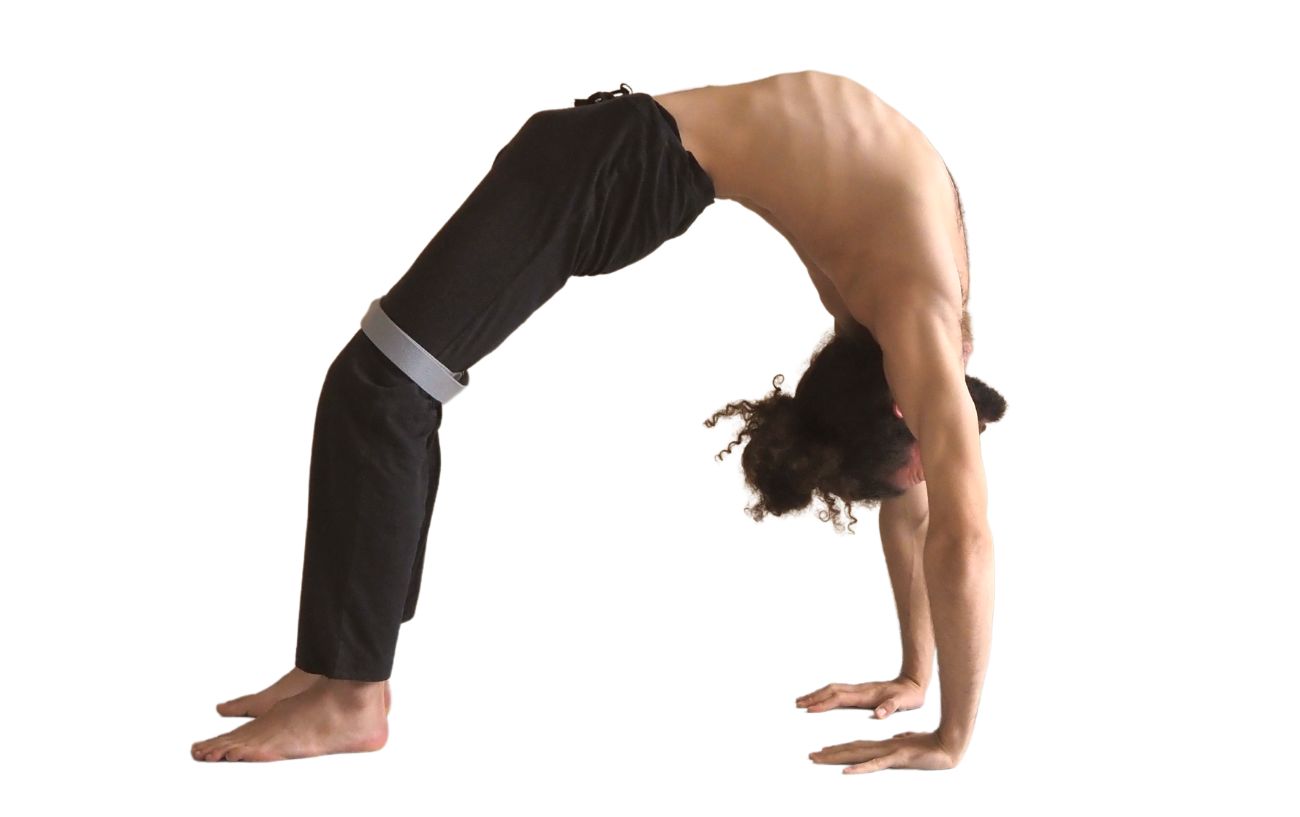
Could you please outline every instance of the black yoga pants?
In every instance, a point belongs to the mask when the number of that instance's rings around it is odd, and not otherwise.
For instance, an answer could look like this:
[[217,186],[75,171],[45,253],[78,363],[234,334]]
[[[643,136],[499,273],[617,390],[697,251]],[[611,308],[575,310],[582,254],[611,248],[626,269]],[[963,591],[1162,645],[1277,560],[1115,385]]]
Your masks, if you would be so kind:
[[[567,107],[535,112],[497,154],[486,176],[422,251],[408,271],[378,300],[384,315],[467,387],[470,367],[494,349],[573,276],[596,276],[624,268],[685,231],[715,198],[713,181],[682,143],[676,120],[650,96],[620,85],[620,90],[596,93]],[[311,451],[308,509],[295,664],[302,670],[344,680],[380,681],[390,677],[400,624],[414,617],[441,465],[438,435],[445,404],[420,385],[359,329],[329,365],[319,396]]]

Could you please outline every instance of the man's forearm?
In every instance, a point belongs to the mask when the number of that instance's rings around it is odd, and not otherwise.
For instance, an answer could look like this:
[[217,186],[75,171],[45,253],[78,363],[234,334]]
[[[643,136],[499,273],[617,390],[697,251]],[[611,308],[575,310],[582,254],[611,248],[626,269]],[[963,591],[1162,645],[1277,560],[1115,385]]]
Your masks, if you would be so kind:
[[942,541],[928,535],[924,554],[925,574],[938,657],[941,694],[941,716],[938,733],[945,746],[959,755],[963,754],[972,735],[991,644],[994,579],[992,538]]
[[882,544],[894,594],[902,641],[902,665],[900,674],[917,682],[923,689],[928,687],[932,671],[935,647],[930,608],[927,593],[923,557],[928,524],[923,520],[881,531]]

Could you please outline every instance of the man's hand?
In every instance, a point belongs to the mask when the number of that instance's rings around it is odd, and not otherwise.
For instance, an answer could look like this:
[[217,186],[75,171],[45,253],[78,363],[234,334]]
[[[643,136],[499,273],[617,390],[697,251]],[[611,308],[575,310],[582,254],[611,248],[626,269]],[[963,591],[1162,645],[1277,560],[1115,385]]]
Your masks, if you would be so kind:
[[889,681],[854,684],[831,684],[796,700],[796,707],[805,708],[809,713],[826,711],[838,708],[854,708],[873,709],[877,719],[884,719],[894,712],[916,709],[924,704],[925,688],[910,678],[902,676]]
[[810,754],[809,758],[818,764],[852,764],[842,771],[846,774],[872,772],[890,768],[905,769],[944,770],[956,767],[961,757],[943,745],[936,732],[902,732],[887,740],[873,741],[865,740],[831,746]]

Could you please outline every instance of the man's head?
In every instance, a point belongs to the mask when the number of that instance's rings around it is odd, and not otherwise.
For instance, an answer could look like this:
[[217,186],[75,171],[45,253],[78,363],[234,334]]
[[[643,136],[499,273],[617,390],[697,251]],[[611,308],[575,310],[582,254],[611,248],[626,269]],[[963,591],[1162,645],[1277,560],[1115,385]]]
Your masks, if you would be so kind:
[[[746,425],[718,458],[749,437],[741,460],[746,482],[758,495],[758,502],[746,510],[756,519],[803,510],[816,498],[827,506],[818,516],[840,528],[836,498],[844,502],[851,521],[853,502],[874,508],[884,498],[898,496],[924,479],[918,442],[904,422],[884,376],[882,351],[868,330],[855,323],[831,336],[816,350],[793,395],[781,392],[782,375],[773,378],[774,391],[759,401],[738,401],[727,405],[704,422],[712,428],[720,417],[740,414]],[[1001,394],[969,374],[965,379],[978,416],[980,432],[1003,417],[1007,404]]]

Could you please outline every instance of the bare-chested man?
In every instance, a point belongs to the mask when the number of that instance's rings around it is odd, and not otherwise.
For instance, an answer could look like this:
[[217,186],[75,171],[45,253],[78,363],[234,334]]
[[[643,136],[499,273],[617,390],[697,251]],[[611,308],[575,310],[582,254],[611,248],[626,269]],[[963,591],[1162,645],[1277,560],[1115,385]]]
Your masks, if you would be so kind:
[[469,383],[469,370],[573,277],[602,275],[627,266],[685,231],[715,199],[733,200],[758,214],[787,239],[804,265],[837,330],[812,361],[797,393],[735,403],[718,413],[746,416],[746,481],[761,495],[756,518],[806,507],[814,497],[880,505],[879,523],[903,634],[904,661],[897,679],[865,684],[832,684],[796,700],[811,713],[841,707],[871,707],[878,718],[922,704],[937,646],[942,694],[938,729],[828,747],[809,756],[817,763],[846,764],[846,773],[895,768],[946,769],[958,764],[971,738],[990,646],[994,563],[978,434],[1006,408],[1001,396],[964,372],[974,346],[966,309],[969,281],[965,232],[957,189],[940,155],[916,127],[859,83],[837,75],[806,71],[651,96],[623,86],[535,114],[497,155],[490,172],[392,289],[374,303],[326,376],[316,414],[296,667],[263,691],[218,705],[220,714],[255,720],[191,747],[196,760],[270,760],[379,749],[386,741],[392,658],[398,626],[413,617],[440,463],[437,435],[444,405]]

